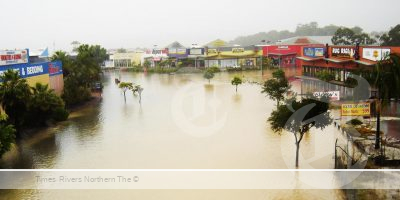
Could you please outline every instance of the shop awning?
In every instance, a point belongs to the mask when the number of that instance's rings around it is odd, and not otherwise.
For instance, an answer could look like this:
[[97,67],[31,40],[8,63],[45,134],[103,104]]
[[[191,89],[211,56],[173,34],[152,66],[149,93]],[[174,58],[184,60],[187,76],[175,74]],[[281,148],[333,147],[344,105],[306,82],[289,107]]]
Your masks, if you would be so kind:
[[298,59],[305,61],[314,61],[321,60],[324,58],[320,57],[316,58],[306,57],[295,57]]
[[349,59],[345,60],[343,59],[338,59],[328,58],[324,58],[324,60],[331,62],[337,63],[341,63],[350,62],[354,60]]
[[268,53],[267,56],[271,55],[274,56],[280,56],[293,55],[297,55],[297,53],[293,52],[291,53]]
[[356,61],[356,63],[368,66],[373,66],[377,63],[375,62],[371,62],[358,60],[354,60],[355,63]]

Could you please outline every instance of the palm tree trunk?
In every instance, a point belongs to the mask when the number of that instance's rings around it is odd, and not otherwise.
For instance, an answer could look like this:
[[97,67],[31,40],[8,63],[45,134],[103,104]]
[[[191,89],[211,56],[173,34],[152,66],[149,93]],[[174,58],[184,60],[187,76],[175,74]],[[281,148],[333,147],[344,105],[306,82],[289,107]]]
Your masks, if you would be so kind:
[[238,84],[237,86],[236,84],[236,94],[237,92]]

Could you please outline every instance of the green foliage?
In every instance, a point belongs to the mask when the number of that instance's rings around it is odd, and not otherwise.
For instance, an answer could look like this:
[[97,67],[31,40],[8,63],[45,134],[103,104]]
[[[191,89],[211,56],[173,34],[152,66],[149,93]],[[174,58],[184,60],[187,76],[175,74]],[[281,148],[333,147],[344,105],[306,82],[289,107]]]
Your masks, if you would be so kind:
[[399,24],[394,27],[387,33],[382,35],[380,39],[382,42],[381,46],[400,46],[400,24]]
[[217,66],[212,66],[206,69],[213,73],[217,73],[221,71],[219,67]]
[[236,93],[237,91],[238,85],[242,84],[242,79],[238,76],[234,76],[232,80],[231,79],[231,84],[234,85],[235,85],[236,89]]
[[143,64],[144,67],[149,68],[151,66],[151,62],[149,60],[145,60]]
[[380,97],[385,106],[389,102],[391,98],[400,99],[400,55],[396,54],[391,54],[388,59],[378,62],[372,74],[373,80],[372,84],[375,88],[379,88]]
[[335,25],[328,25],[320,28],[316,22],[312,22],[307,24],[299,24],[294,32],[289,31],[285,30],[280,31],[272,30],[268,32],[261,32],[256,34],[245,36],[240,36],[229,42],[232,44],[238,44],[242,46],[246,46],[260,44],[262,40],[273,42],[271,43],[284,39],[297,36],[329,36],[334,34],[339,27]]
[[127,50],[123,48],[119,48],[118,50],[117,48],[117,53],[127,53]]
[[335,45],[354,45],[358,42],[360,42],[360,44],[368,45],[376,43],[376,40],[372,38],[367,34],[362,32],[362,29],[359,27],[355,27],[351,29],[350,28],[342,27],[337,30],[332,38],[332,43]]
[[262,92],[267,94],[271,100],[273,100],[277,102],[277,107],[279,107],[281,101],[283,101],[285,96],[284,96],[286,92],[290,89],[290,86],[288,81],[283,70],[277,70],[273,72],[273,78],[268,80],[263,84],[261,93]]
[[351,124],[351,125],[355,126],[363,124],[364,123],[360,120],[356,118],[354,119],[352,119],[347,122],[347,124]]
[[106,50],[98,45],[91,45],[83,44],[76,48],[76,51],[78,54],[75,60],[72,60],[66,53],[61,51],[57,51],[51,58],[51,60],[59,60],[63,63],[64,79],[64,89],[62,97],[67,105],[72,105],[80,103],[89,100],[91,96],[90,91],[90,87],[100,80],[100,76],[101,70],[100,65],[107,57]]
[[3,154],[10,150],[11,146],[11,144],[15,142],[15,137],[16,131],[13,126],[14,125],[8,125],[3,122],[0,122],[0,158],[1,158]]
[[8,114],[10,123],[15,125],[17,131],[20,131],[20,127],[24,124],[24,118],[28,108],[28,103],[30,100],[31,95],[31,91],[29,86],[26,81],[26,80],[21,78],[16,71],[9,70],[3,73],[0,78],[3,82],[0,85],[0,102],[2,102],[4,110]]
[[327,71],[321,71],[316,73],[316,77],[320,79],[321,80],[328,82],[335,79],[335,75]]
[[206,80],[207,78],[210,84],[210,80],[214,77],[214,74],[213,69],[209,68],[204,72],[203,76]]
[[32,95],[28,105],[27,122],[26,124],[32,126],[44,126],[47,120],[54,119],[52,120],[60,121],[64,120],[68,117],[63,100],[56,94],[55,95],[54,91],[49,89],[48,85],[44,85],[40,83],[36,83],[35,87],[32,88]]
[[272,112],[270,117],[268,119],[268,123],[270,121],[271,129],[276,132],[281,132],[282,130],[286,130],[294,134],[295,138],[296,152],[296,167],[298,167],[299,163],[298,159],[299,155],[300,142],[302,141],[304,134],[314,127],[322,130],[332,123],[332,119],[330,116],[328,111],[329,107],[328,99],[324,99],[321,101],[309,98],[298,101],[292,99],[289,105],[281,105],[277,107],[277,109]]

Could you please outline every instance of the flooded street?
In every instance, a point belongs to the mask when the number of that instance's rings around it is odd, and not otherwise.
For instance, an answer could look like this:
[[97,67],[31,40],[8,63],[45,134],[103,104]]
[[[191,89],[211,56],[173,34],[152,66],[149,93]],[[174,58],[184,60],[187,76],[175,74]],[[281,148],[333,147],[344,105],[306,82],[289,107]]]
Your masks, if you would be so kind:
[[[294,168],[295,155],[294,138],[292,134],[284,133],[280,135],[271,131],[266,119],[277,105],[261,92],[261,86],[253,83],[240,84],[237,94],[230,81],[235,74],[239,74],[248,82],[259,82],[270,77],[271,71],[265,71],[263,78],[260,71],[235,73],[217,73],[210,83],[199,74],[150,74],[123,72],[105,72],[103,97],[100,103],[90,105],[72,114],[67,122],[44,130],[31,138],[21,140],[16,148],[6,154],[1,162],[1,168],[26,169],[48,168],[53,169],[289,169]],[[301,144],[300,168],[332,169],[335,163],[331,156],[334,152],[335,129],[331,126],[324,130],[313,130],[307,134]],[[322,190],[290,191],[274,191],[267,191],[242,192],[252,199],[262,199],[268,197],[312,199],[318,197],[333,198],[341,198],[341,193],[337,191]],[[113,81],[120,76],[123,81],[139,84],[143,87],[142,102],[130,92],[126,92],[126,103],[122,92]],[[8,191],[7,195],[23,195],[51,199],[64,191]],[[159,199],[148,192],[132,191],[133,194],[151,199]],[[105,198],[113,193],[94,192],[100,198]],[[229,198],[223,191],[218,191],[222,198]],[[298,90],[298,82],[294,82],[293,90]],[[185,194],[176,199],[184,199],[186,192],[177,192]],[[201,191],[196,191],[192,194],[201,194]],[[296,71],[286,71],[294,75]],[[67,194],[76,195],[75,191]],[[166,191],[158,192],[168,195]],[[239,197],[241,192],[237,191]]]

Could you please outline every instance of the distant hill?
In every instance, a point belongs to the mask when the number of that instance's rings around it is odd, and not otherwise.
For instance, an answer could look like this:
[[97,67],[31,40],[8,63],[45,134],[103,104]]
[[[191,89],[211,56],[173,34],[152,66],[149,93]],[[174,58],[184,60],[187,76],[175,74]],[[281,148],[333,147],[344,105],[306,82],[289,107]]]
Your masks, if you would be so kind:
[[[260,44],[262,44],[261,40],[262,41],[274,43],[281,40],[297,36],[332,36],[340,26],[332,25],[325,26],[323,27],[319,27],[317,22],[313,22],[306,24],[301,24],[297,25],[296,29],[293,33],[287,30],[280,31],[272,30],[268,32],[261,32],[256,34],[245,36],[240,36],[229,42],[231,45],[238,44],[236,45],[246,46]],[[351,28],[358,31],[363,30],[359,27],[355,27]]]

